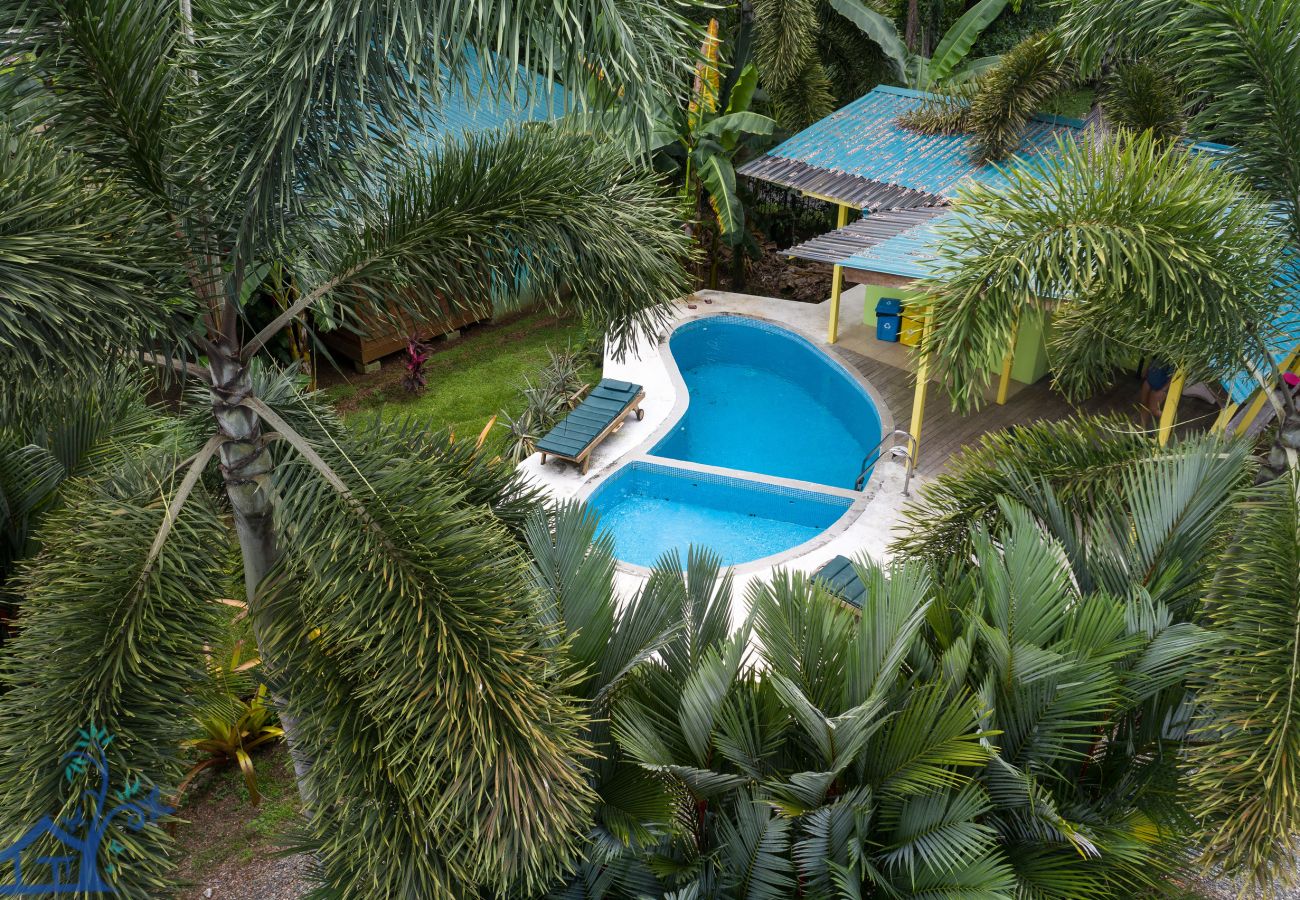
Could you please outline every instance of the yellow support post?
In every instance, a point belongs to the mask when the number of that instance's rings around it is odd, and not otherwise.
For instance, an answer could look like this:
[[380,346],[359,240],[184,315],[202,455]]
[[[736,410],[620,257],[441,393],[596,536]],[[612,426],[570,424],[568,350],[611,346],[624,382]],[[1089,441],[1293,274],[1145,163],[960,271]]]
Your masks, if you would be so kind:
[[1240,404],[1229,402],[1221,411],[1211,428],[1211,433],[1224,433],[1233,416],[1239,407]]
[[[929,364],[928,353],[922,352],[918,364],[916,376],[917,380],[914,395],[914,400],[909,428],[912,439],[911,455],[912,454],[911,464],[914,472],[919,458],[920,439],[928,381],[928,372]],[[932,313],[927,310],[923,317],[921,346],[926,348],[932,324]]]
[[1177,409],[1185,381],[1185,370],[1179,369],[1175,374],[1169,387],[1163,406],[1159,424],[1158,441],[1160,446],[1166,446],[1176,420]]
[[[1258,387],[1253,394],[1253,399],[1237,428],[1235,433],[1239,436],[1244,435],[1259,414],[1265,404],[1269,402],[1269,391]],[[1300,364],[1300,348],[1296,349],[1283,362],[1279,368],[1280,372],[1295,371]]]
[[1009,346],[1003,361],[996,399],[997,405],[1004,405],[1007,399],[1018,334],[1018,318],[1013,327]]
[[[843,285],[843,267],[839,265],[833,265],[831,305],[830,312],[828,343],[832,344],[836,343],[838,336],[839,308]],[[837,228],[842,228],[847,224],[850,208],[843,204],[837,204],[838,208],[837,221]]]

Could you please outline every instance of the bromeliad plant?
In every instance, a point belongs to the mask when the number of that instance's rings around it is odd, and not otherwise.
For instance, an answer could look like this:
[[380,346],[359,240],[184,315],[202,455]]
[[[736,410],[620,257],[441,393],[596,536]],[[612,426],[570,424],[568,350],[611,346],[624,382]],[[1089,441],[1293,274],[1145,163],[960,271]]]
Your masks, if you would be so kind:
[[[323,892],[330,896],[459,896],[539,882],[567,857],[586,820],[590,796],[573,763],[586,753],[582,716],[552,688],[553,671],[530,613],[525,564],[504,522],[426,436],[344,431],[322,408],[258,364],[266,344],[299,317],[319,313],[334,324],[390,314],[427,322],[449,306],[484,311],[489,296],[509,304],[515,289],[608,326],[616,349],[656,322],[687,287],[674,205],[610,134],[648,135],[650,115],[684,75],[695,32],[669,5],[628,0],[528,4],[223,2],[163,2],[0,0],[0,33],[9,74],[0,85],[0,293],[0,388],[33,397],[50,381],[90,377],[108,363],[143,359],[198,387],[204,405],[190,418],[204,429],[181,447],[139,454],[111,478],[82,484],[45,523],[42,554],[22,575],[23,628],[2,666],[7,698],[0,713],[0,841],[66,803],[57,760],[88,722],[113,732],[113,771],[172,793],[203,667],[202,650],[222,624],[208,608],[231,569],[241,575],[260,657],[311,816],[303,844],[315,853]],[[426,139],[441,104],[476,94],[475,78],[500,76],[499,103],[536,100],[542,87],[518,65],[576,84],[597,70],[619,103],[599,118],[610,129],[580,134],[560,125]],[[154,826],[124,839],[110,879],[121,897],[154,897],[168,892],[167,835]],[[268,326],[254,331],[242,306],[248,281],[276,261],[291,270],[294,299]]]
[[526,378],[520,393],[524,405],[518,414],[511,416],[503,412],[498,416],[508,436],[505,455],[512,463],[518,463],[536,451],[536,442],[558,423],[563,416],[576,407],[590,386],[583,376],[581,355],[570,349],[558,352],[547,348],[549,361],[538,373],[535,381]]
[[267,703],[267,690],[264,684],[259,686],[251,699],[230,698],[229,708],[225,713],[215,710],[199,718],[198,724],[205,733],[204,737],[187,742],[186,746],[207,756],[192,767],[177,789],[176,805],[179,805],[187,787],[198,774],[208,769],[237,765],[242,772],[251,803],[255,807],[260,805],[261,797],[257,787],[257,778],[251,753],[260,747],[283,737],[283,729],[274,724],[274,711]]

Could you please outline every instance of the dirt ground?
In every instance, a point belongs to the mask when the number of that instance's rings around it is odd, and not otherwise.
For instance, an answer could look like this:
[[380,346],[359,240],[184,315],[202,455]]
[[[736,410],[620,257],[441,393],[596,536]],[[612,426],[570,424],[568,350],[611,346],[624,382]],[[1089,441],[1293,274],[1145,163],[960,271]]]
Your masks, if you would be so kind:
[[175,832],[182,858],[177,873],[182,885],[181,898],[211,898],[215,900],[295,900],[307,892],[309,859],[303,855],[284,855],[285,832],[296,823],[301,808],[287,751],[282,743],[254,756],[259,791],[264,795],[259,808],[251,805],[242,776],[236,768],[218,772],[209,777],[200,776],[189,790],[178,815],[184,821]]

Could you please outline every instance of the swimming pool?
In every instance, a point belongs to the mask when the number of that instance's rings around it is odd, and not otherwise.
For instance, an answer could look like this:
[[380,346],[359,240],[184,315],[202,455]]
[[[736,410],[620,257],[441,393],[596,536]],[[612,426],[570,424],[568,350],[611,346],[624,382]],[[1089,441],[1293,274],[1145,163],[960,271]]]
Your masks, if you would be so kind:
[[858,477],[864,457],[874,450],[882,435],[881,418],[868,392],[840,366],[801,336],[777,325],[738,316],[719,315],[685,323],[674,330],[668,345],[689,394],[689,404],[678,424],[650,450],[651,455],[851,489]]
[[650,567],[672,549],[684,556],[690,545],[712,548],[728,566],[778,558],[819,539],[846,517],[864,495],[854,490],[864,456],[874,451],[883,433],[882,418],[864,384],[808,340],[786,328],[743,316],[722,314],[689,321],[675,328],[664,351],[664,364],[678,371],[677,421],[671,421],[656,436],[649,449],[594,486],[585,500],[599,516],[601,529],[613,538],[618,559],[633,566]]
[[813,539],[837,521],[852,506],[853,499],[751,480],[642,461],[626,464],[598,487],[587,503],[599,513],[601,528],[613,537],[617,558],[633,565],[651,567],[666,553],[676,549],[684,563],[689,545],[706,546],[720,555],[725,565],[737,565],[780,553]]

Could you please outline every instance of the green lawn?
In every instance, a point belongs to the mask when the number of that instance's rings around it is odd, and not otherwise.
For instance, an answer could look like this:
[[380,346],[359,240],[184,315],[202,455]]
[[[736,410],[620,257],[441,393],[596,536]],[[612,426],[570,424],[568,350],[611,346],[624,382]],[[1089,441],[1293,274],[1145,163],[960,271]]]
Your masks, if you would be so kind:
[[[405,392],[399,383],[404,370],[404,357],[398,356],[385,360],[382,372],[368,376],[348,375],[347,382],[325,388],[325,396],[338,407],[345,418],[377,411],[385,418],[416,416],[438,427],[451,427],[458,436],[475,437],[491,417],[503,410],[513,415],[522,408],[521,388],[525,377],[532,377],[548,360],[548,350],[583,349],[589,345],[586,332],[579,322],[560,319],[545,313],[532,313],[505,324],[470,328],[462,338],[448,343],[436,341],[431,345],[435,351],[424,367],[428,385],[422,394],[413,396]],[[600,377],[593,360],[586,374],[590,380]],[[499,439],[503,432],[494,428]]]

